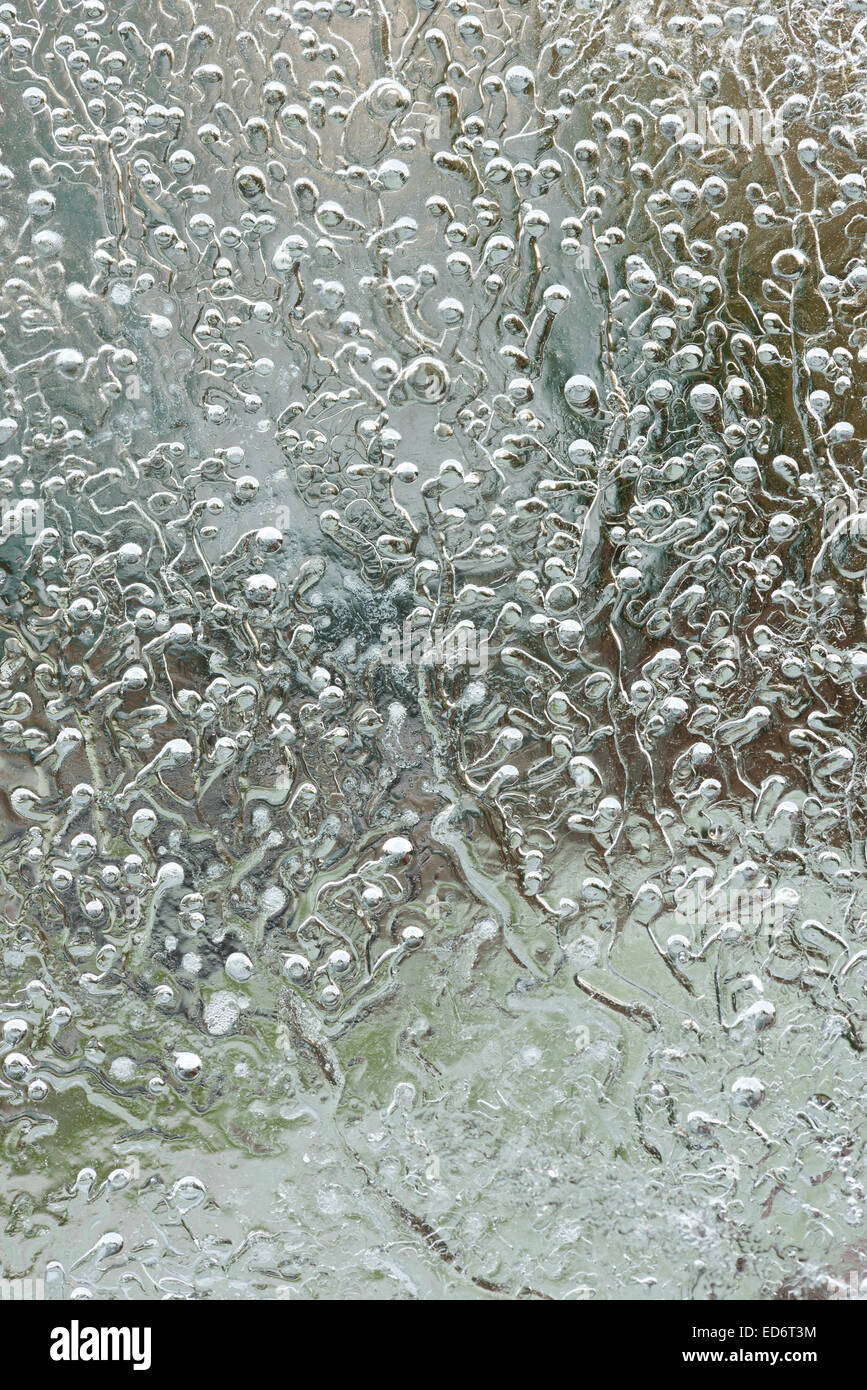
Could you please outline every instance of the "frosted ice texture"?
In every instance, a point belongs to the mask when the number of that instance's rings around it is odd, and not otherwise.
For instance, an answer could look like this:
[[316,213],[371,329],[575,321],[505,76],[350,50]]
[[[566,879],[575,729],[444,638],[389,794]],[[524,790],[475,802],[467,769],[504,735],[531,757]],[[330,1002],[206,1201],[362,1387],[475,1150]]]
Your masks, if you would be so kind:
[[353,0],[274,5],[82,3],[0,5],[0,366],[0,740],[2,763],[0,1054],[0,1274],[44,1281],[45,1295],[103,1298],[833,1298],[861,1276],[864,1252],[866,482],[863,413],[867,340],[865,5],[857,3],[676,4]]

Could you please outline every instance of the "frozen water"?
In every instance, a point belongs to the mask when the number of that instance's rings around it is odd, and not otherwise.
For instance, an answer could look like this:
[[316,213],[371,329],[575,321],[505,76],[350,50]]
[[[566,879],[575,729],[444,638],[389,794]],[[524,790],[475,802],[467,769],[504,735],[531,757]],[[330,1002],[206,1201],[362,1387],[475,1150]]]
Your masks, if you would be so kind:
[[0,363],[0,745],[4,809],[0,847],[0,1277],[43,1280],[48,1298],[834,1298],[865,1263],[867,494],[867,167],[866,6],[858,0],[683,5],[634,0],[298,0],[237,14],[220,1],[0,3]]

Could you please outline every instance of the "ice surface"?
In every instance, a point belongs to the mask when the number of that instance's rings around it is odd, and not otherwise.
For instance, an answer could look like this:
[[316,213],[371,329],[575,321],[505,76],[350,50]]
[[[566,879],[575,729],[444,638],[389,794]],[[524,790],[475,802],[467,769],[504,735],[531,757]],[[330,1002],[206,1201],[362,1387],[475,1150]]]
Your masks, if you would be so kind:
[[753,0],[742,6],[578,0],[308,0],[233,10],[224,3],[75,0],[55,6],[0,3],[0,365],[0,751],[4,810],[0,846],[0,1278],[29,1279],[50,1298],[709,1299],[843,1296],[865,1270],[865,1190],[867,503],[867,115],[865,3]]

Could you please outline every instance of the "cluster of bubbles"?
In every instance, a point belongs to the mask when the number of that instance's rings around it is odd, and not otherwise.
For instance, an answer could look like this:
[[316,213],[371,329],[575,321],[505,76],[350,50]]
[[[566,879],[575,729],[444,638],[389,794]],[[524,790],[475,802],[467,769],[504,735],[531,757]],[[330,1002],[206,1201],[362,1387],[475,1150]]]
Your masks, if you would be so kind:
[[[192,1136],[206,1123],[254,1152],[272,1152],[231,1096],[325,1097],[342,1115],[377,1020],[418,1089],[443,1084],[417,1000],[472,992],[491,952],[502,1017],[522,1017],[531,991],[548,1026],[590,1029],[589,1084],[571,1110],[609,1105],[630,1117],[601,1141],[653,1178],[666,1162],[707,1178],[725,1234],[710,1274],[699,1259],[669,1273],[679,1290],[735,1288],[749,1255],[757,1288],[815,1274],[739,1228],[740,1164],[760,1185],[769,1157],[789,1212],[811,1221],[830,1172],[823,1231],[858,1224],[865,1202],[858,1068],[867,1017],[867,446],[867,110],[865,5],[852,0],[676,4],[631,0],[297,0],[236,15],[217,0],[162,0],[158,7],[61,0],[54,25],[25,1],[0,4],[1,133],[0,508],[32,503],[38,527],[0,527],[0,745],[4,771],[0,909],[4,969],[0,1098],[13,1166],[45,1144],[71,1164],[78,1145],[70,1089],[85,1084],[95,1145],[129,1133]],[[422,1159],[432,1220],[390,1195],[390,1218],[480,1291],[528,1293],[517,1266],[432,1245],[440,1170],[399,1085],[360,1167],[392,1193],[389,1143]],[[485,671],[462,659],[402,666],[382,659],[386,632],[401,624],[485,642]],[[582,1290],[564,1226],[529,1282]],[[110,1232],[76,1285],[81,1297],[120,1256],[124,1236]],[[684,1250],[714,1240],[683,1196]],[[166,1209],[205,1185],[187,1176],[151,1194]],[[824,1083],[789,1077],[792,1059],[819,1056]],[[536,1066],[540,1040],[522,1041],[518,1073]],[[498,1062],[479,1063],[493,1111]],[[459,1147],[462,1124],[450,1113],[440,1141]]]

